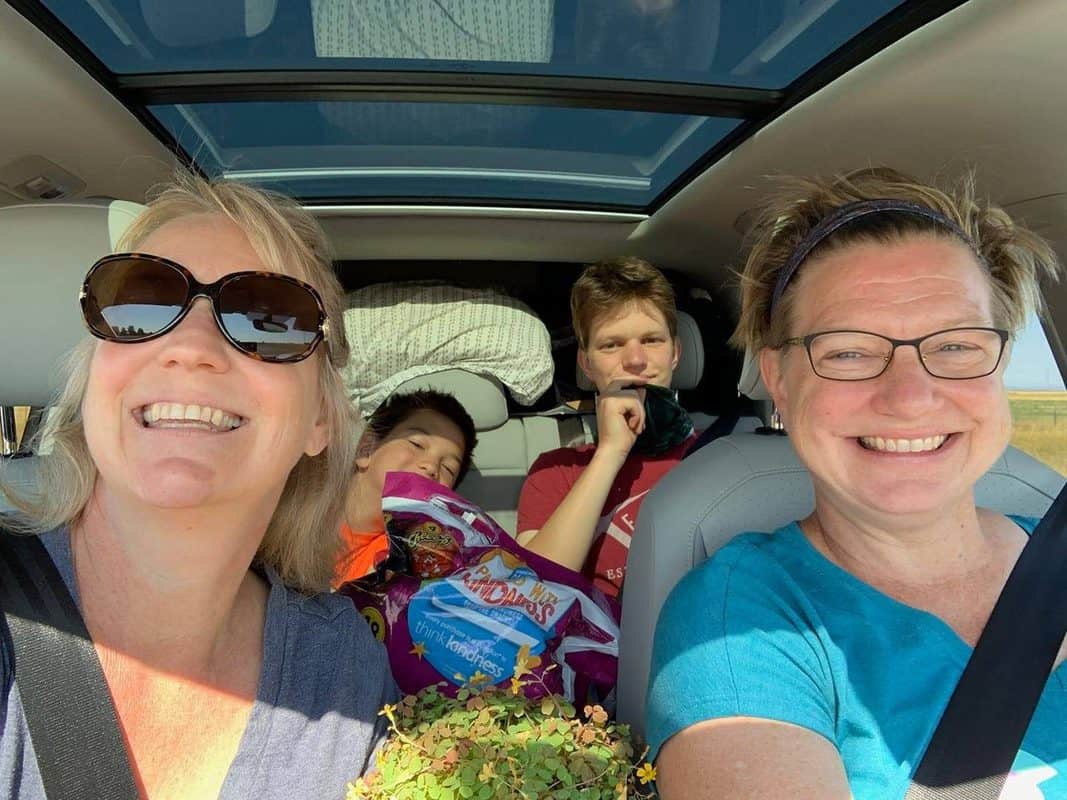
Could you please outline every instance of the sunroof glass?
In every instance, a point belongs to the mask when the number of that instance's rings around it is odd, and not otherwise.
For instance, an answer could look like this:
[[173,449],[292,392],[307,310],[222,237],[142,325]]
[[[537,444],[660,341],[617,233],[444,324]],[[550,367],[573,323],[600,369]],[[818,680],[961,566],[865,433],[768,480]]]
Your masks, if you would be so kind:
[[474,71],[676,81],[759,88],[783,88],[815,64],[900,5],[904,0],[405,0],[181,0],[44,0],[43,4],[111,70],[120,74],[214,70],[355,69]]
[[528,200],[638,207],[645,206],[686,168],[741,123],[738,119],[597,109],[498,104],[358,102],[290,102],[197,103],[150,108],[182,146],[209,172],[271,187],[307,199],[342,198]]

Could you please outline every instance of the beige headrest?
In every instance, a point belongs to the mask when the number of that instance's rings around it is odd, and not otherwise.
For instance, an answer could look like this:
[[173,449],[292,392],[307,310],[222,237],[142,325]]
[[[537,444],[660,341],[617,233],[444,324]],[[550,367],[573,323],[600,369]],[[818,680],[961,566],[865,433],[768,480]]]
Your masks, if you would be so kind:
[[761,378],[758,355],[746,350],[738,385],[738,391],[743,395],[753,400],[771,400],[770,396]]
[[490,430],[504,424],[508,418],[508,410],[504,387],[495,377],[479,375],[462,369],[449,369],[419,376],[410,379],[401,384],[394,390],[393,394],[407,393],[421,389],[431,389],[452,394],[469,413],[479,431]]
[[103,200],[19,205],[0,208],[0,279],[3,283],[0,304],[0,406],[26,405],[41,406],[48,404],[64,378],[57,369],[59,360],[86,334],[78,304],[78,294],[86,271],[98,258],[113,252],[119,238],[144,207],[132,202]]

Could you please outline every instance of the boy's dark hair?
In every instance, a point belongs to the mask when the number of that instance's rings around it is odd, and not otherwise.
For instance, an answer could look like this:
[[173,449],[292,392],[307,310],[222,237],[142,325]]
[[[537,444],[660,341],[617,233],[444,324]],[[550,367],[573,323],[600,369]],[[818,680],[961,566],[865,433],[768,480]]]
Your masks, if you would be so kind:
[[464,441],[464,451],[455,484],[459,485],[471,467],[473,451],[477,444],[476,428],[473,419],[460,402],[451,394],[431,389],[421,389],[415,391],[392,395],[376,409],[368,420],[359,447],[362,454],[367,447],[374,448],[398,426],[414,413],[420,410],[430,410],[442,415],[454,423],[460,430]]

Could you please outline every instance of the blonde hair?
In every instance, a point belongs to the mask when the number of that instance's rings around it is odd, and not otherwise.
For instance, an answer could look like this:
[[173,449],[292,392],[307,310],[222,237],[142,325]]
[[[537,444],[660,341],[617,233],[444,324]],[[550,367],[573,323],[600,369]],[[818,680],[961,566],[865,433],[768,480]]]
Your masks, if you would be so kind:
[[[1043,312],[1040,280],[1058,280],[1060,266],[1054,251],[1044,239],[1013,221],[1003,209],[977,198],[973,173],[966,174],[954,188],[946,190],[919,182],[906,175],[885,167],[871,167],[827,178],[782,178],[780,189],[757,209],[757,215],[747,239],[748,254],[741,275],[741,313],[730,343],[754,353],[765,347],[779,348],[790,335],[793,302],[803,271],[803,265],[771,312],[771,300],[779,275],[795,251],[819,222],[846,203],[884,198],[909,201],[935,211],[959,227],[970,240],[967,244],[986,268],[991,287],[993,324],[1015,332],[1023,327],[1030,311]],[[893,243],[907,237],[929,235],[960,240],[950,228],[935,220],[912,213],[876,213],[841,227],[816,246],[806,261],[823,257],[846,246],[866,241]]]
[[[319,386],[330,437],[326,448],[317,457],[303,456],[293,467],[257,553],[257,561],[274,569],[287,586],[309,593],[329,588],[340,543],[339,533],[360,427],[355,410],[348,398],[337,368],[347,363],[349,351],[343,321],[343,289],[332,268],[331,250],[318,223],[290,198],[236,183],[207,180],[182,172],[172,182],[156,188],[146,208],[119,241],[119,251],[134,250],[166,223],[196,214],[223,215],[243,230],[262,262],[275,271],[297,277],[313,285],[321,294],[329,324],[328,342],[317,353]],[[85,438],[81,406],[87,388],[94,341],[88,338],[77,345],[67,359],[67,379],[34,446],[50,453],[40,461],[36,489],[30,494],[2,487],[22,516],[15,523],[25,532],[41,532],[78,522],[90,498],[97,475]]]
[[677,337],[677,316],[674,290],[658,268],[641,258],[624,257],[588,265],[572,287],[570,301],[573,328],[581,349],[588,348],[593,322],[602,315],[633,303],[649,302],[663,314],[672,340]]

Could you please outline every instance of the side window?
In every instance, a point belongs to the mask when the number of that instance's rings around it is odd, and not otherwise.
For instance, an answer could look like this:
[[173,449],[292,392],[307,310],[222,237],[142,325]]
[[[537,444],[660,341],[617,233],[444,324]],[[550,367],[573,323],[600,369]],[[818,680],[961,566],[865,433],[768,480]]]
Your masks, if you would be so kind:
[[16,432],[16,442],[20,443],[22,440],[28,416],[30,411],[30,407],[24,406],[19,406],[14,409]]
[[1011,360],[1005,373],[1005,378],[1014,422],[1012,444],[1054,468],[1062,474],[1067,475],[1067,391],[1041,325],[1035,316],[1015,340]]
[[0,436],[0,455],[7,455],[18,447],[23,438],[30,410],[30,407],[16,406],[11,409],[0,408],[0,413],[5,413],[5,418],[0,423],[8,427],[14,420],[14,437],[13,448],[10,440],[10,429],[5,428]]

